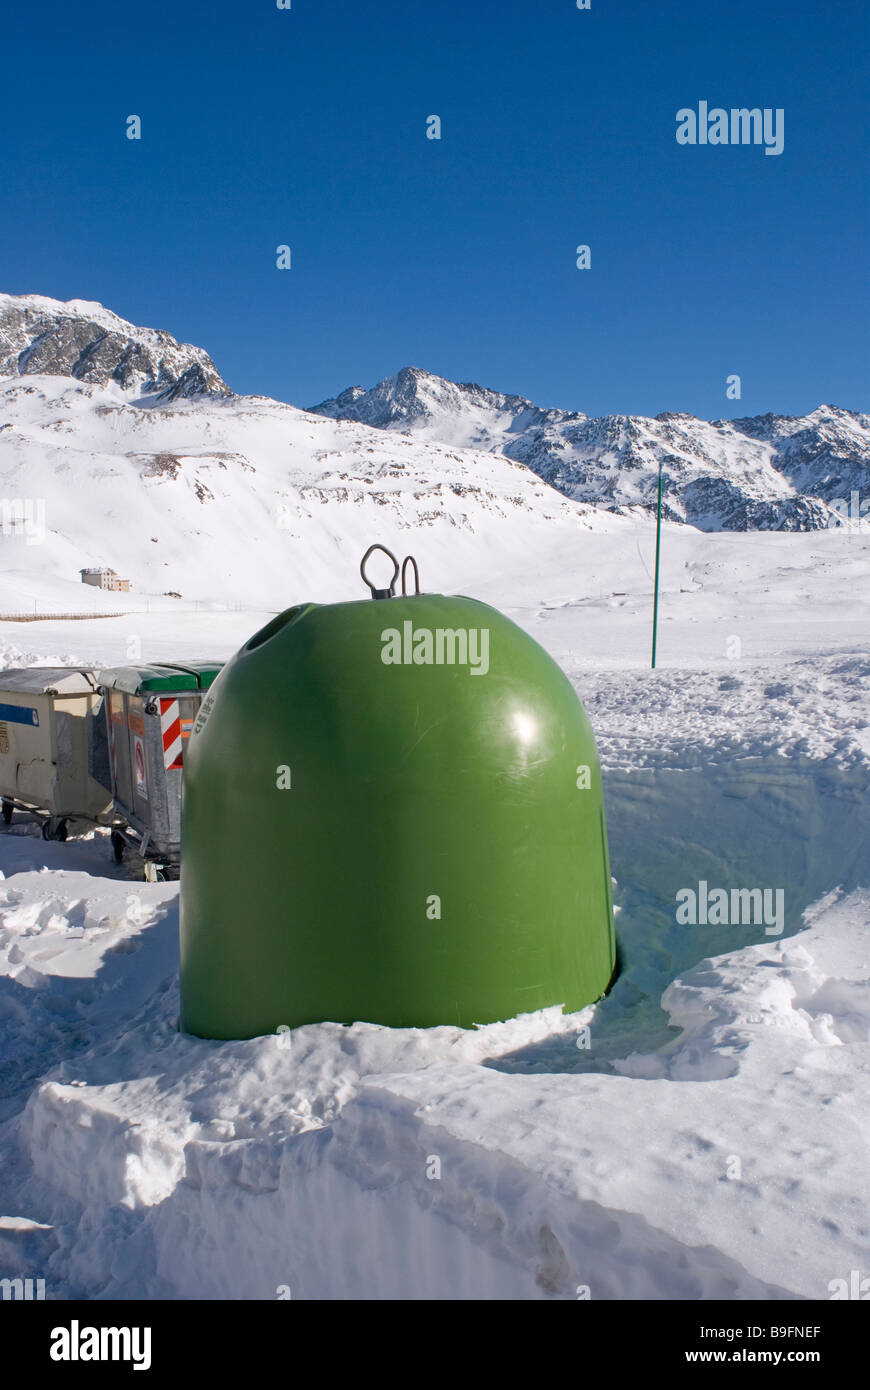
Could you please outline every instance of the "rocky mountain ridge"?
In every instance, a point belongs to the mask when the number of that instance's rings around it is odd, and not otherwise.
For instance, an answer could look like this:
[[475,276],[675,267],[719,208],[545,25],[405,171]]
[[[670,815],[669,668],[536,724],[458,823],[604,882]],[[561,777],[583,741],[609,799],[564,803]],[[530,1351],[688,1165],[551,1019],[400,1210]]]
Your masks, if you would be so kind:
[[665,479],[664,514],[704,530],[733,529],[811,530],[840,522],[845,506],[859,505],[870,496],[870,416],[825,404],[806,417],[764,416],[707,422],[685,413],[665,412],[653,418],[625,415],[590,417],[580,412],[539,407],[524,397],[496,392],[472,383],[455,383],[415,368],[407,368],[371,388],[353,387],[311,408],[315,413],[468,448],[498,452],[525,465],[566,496],[622,513],[655,508],[659,463]]
[[113,383],[125,391],[166,401],[206,394],[227,396],[232,394],[206,351],[190,344],[181,344],[166,331],[137,327],[94,302],[78,300],[64,302],[37,295],[0,295],[0,378],[29,375],[64,375],[99,387]]

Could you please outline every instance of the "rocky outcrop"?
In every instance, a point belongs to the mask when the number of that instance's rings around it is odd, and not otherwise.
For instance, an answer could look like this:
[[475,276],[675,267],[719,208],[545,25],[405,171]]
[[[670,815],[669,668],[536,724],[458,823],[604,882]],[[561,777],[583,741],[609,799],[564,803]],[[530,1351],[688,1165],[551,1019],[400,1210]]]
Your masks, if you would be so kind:
[[66,376],[99,386],[114,383],[124,391],[168,401],[201,395],[230,395],[230,391],[208,354],[201,348],[178,342],[169,332],[137,327],[94,303],[76,300],[64,302],[33,295],[16,296],[0,295],[0,377],[40,374]]
[[870,416],[824,405],[805,417],[766,416],[708,422],[684,413],[666,412],[654,418],[617,415],[594,418],[578,412],[538,407],[523,397],[498,393],[471,383],[454,383],[416,368],[406,368],[369,390],[356,386],[313,408],[316,413],[466,447],[497,452],[523,463],[566,496],[620,512],[655,509],[659,464],[664,474],[665,515],[705,530],[813,530],[836,522],[855,491],[865,503],[870,499]]

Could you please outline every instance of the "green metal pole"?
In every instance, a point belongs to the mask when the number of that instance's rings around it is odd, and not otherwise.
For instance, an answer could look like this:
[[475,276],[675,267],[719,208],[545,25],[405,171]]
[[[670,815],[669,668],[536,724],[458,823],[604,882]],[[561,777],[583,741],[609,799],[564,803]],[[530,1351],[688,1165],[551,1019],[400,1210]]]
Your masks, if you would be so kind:
[[651,668],[655,670],[656,662],[656,649],[659,586],[660,558],[661,517],[662,505],[662,464],[660,461],[658,476],[657,516],[655,562],[654,595]]

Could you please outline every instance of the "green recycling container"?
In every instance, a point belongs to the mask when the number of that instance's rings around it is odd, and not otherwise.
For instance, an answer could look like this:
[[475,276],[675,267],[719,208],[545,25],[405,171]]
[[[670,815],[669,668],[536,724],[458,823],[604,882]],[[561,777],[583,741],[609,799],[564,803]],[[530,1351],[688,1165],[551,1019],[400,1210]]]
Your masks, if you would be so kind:
[[367,600],[289,608],[252,637],[227,664],[203,700],[186,755],[183,792],[180,942],[182,1029],[210,1039],[246,1038],[323,1020],[417,1027],[484,1024],[558,1004],[575,1011],[603,995],[616,965],[611,886],[599,761],[589,721],[570,682],[549,655],[518,626],[482,601],[436,594],[394,595],[394,583]]

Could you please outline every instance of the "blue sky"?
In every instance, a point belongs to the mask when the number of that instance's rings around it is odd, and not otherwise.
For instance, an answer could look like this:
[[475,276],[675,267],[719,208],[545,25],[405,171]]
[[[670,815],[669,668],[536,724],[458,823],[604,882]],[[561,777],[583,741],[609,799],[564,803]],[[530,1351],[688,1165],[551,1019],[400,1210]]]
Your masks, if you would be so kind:
[[[590,414],[684,410],[706,417],[807,412],[823,401],[867,410],[866,7],[857,3],[594,0],[588,12],[569,0],[294,1],[287,12],[270,0],[132,4],[45,2],[5,18],[2,109],[0,289],[102,301],[124,317],[205,346],[232,387],[309,406],[351,384],[369,385],[408,364]],[[761,146],[679,146],[675,138],[677,109],[714,105],[784,108],[784,151],[768,157]],[[275,268],[277,245],[292,246],[292,270]],[[130,113],[142,117],[142,141],[125,138]],[[426,139],[426,117],[441,116],[442,140]],[[591,269],[576,269],[575,246],[591,246]],[[726,399],[726,377],[741,376],[741,400]]]

